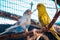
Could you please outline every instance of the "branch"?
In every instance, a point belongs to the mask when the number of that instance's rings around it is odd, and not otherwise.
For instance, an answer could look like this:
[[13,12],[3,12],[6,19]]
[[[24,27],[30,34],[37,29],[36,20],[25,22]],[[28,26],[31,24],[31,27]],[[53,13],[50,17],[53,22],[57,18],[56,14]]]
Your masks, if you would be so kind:
[[0,10],[0,16],[6,18],[18,21],[19,17],[20,18],[22,17],[14,14],[8,13],[10,12],[5,12]]
[[58,13],[56,13],[52,20],[48,26],[48,31],[56,21],[58,18],[60,14],[60,10]]

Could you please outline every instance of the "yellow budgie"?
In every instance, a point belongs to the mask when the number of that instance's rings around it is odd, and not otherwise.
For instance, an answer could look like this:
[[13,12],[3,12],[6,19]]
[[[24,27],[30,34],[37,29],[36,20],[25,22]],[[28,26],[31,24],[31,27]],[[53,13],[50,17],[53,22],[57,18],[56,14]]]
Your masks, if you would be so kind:
[[[38,18],[41,24],[41,28],[44,27],[49,24],[51,20],[50,19],[48,14],[46,10],[46,7],[42,4],[41,3],[37,5],[38,14]],[[57,34],[54,28],[55,27],[51,27],[50,29],[52,34],[59,40],[60,40],[60,38]],[[52,33],[52,31],[53,31],[53,32]]]

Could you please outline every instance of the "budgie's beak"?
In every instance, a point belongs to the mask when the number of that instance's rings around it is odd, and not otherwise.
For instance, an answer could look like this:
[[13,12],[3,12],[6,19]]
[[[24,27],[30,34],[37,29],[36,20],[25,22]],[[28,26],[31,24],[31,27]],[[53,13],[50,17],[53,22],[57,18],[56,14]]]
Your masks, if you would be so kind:
[[29,10],[29,14],[32,14],[31,10],[30,12]]

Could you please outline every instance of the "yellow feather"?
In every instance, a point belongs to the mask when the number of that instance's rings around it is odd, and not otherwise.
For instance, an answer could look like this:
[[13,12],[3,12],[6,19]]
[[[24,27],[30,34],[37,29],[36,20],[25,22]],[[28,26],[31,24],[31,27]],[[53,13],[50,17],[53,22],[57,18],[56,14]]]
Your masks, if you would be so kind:
[[[46,7],[42,4],[38,4],[37,6],[38,14],[38,18],[42,26],[41,28],[49,24],[50,22],[51,21],[49,16],[46,10]],[[59,40],[60,40],[60,38],[57,34],[54,28],[55,27],[51,27],[50,29],[52,34]],[[53,32],[52,33],[52,31],[53,31]]]

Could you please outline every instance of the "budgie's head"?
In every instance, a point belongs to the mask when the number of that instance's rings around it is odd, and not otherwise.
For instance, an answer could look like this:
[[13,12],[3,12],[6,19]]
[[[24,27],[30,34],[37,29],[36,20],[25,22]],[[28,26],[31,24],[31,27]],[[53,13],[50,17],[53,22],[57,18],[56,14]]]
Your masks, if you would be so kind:
[[32,14],[31,10],[27,9],[24,13],[23,15],[31,15]]
[[37,6],[37,9],[42,11],[46,9],[45,8],[44,4],[39,3]]

